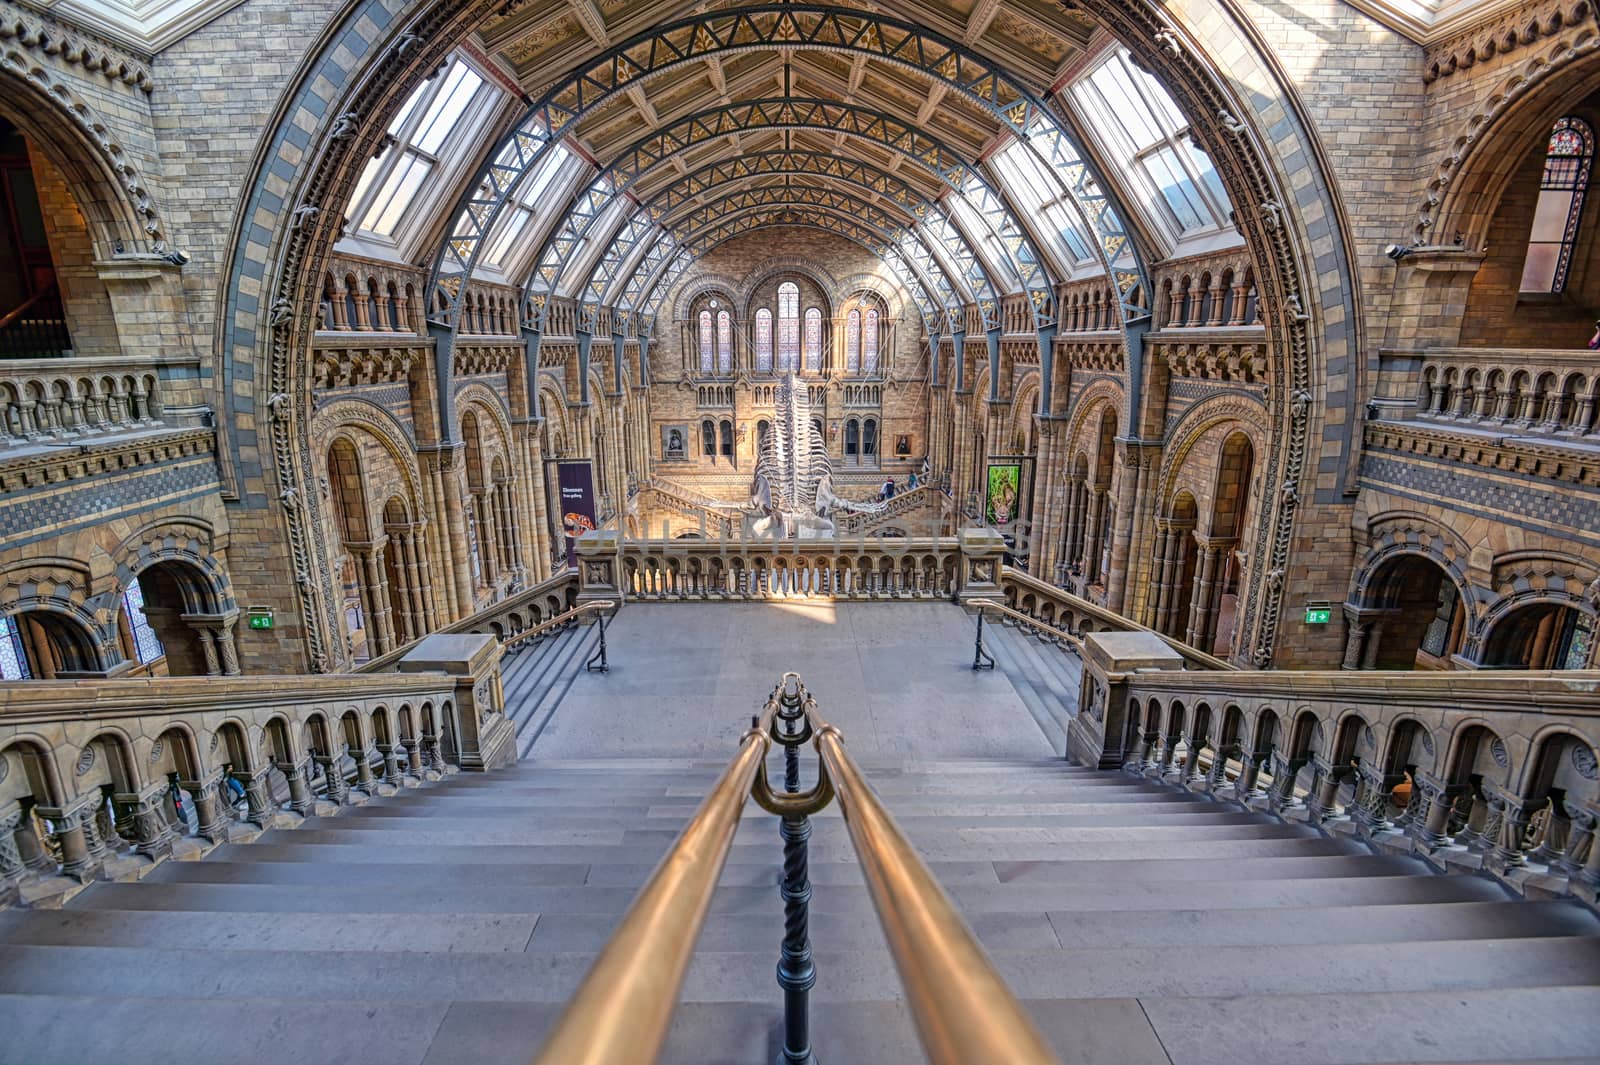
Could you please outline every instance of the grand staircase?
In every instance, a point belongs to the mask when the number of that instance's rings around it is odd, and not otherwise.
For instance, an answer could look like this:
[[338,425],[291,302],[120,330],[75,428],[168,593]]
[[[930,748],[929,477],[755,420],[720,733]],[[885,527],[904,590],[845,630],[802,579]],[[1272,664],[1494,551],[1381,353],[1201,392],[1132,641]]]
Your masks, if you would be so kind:
[[[527,1063],[622,913],[727,761],[719,738],[698,754],[571,757],[575,737],[564,718],[616,703],[616,719],[586,724],[618,735],[651,727],[627,692],[643,666],[615,636],[613,675],[580,675],[592,628],[553,638],[510,663],[505,684],[523,729],[546,732],[520,764],[488,775],[458,775],[217,850],[203,861],[162,863],[137,882],[96,884],[57,910],[0,911],[0,1063],[108,1062]],[[921,754],[872,745],[865,722],[840,727],[865,749],[857,761],[1065,1063],[1204,1065],[1208,1063],[1594,1062],[1600,1054],[1600,918],[1576,902],[1518,900],[1488,878],[1434,875],[1424,865],[1140,778],[1067,766],[1039,743],[1010,757],[950,756],[930,732]],[[752,1065],[776,1059],[782,1016],[774,975],[782,924],[778,822],[748,804],[661,1060],[682,1065]],[[812,818],[812,936],[818,975],[812,1006],[815,1048],[822,1065],[896,1065],[924,1060],[837,805]],[[993,641],[1014,667],[1019,700],[1071,704],[1052,659],[1029,660],[1031,640],[1009,631]],[[989,698],[977,710],[1020,714],[1015,704]],[[644,617],[689,618],[691,608],[666,606]],[[971,679],[953,662],[947,687]]]

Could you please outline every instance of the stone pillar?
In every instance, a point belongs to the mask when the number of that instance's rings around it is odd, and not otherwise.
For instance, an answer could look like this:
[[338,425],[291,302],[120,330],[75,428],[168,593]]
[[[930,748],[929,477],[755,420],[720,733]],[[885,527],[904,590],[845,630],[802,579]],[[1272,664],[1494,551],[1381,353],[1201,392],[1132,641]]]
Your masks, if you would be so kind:
[[196,834],[212,843],[219,843],[225,841],[229,819],[224,815],[218,791],[220,771],[204,781],[192,780],[180,781],[181,786],[193,795],[197,821]]
[[987,599],[1004,602],[1004,593],[1000,584],[1001,570],[1005,548],[1003,537],[992,529],[962,529],[958,536],[961,553],[959,583],[957,594],[958,602],[965,604],[974,599]]
[[382,757],[384,767],[383,782],[395,787],[400,787],[403,779],[399,756],[400,750],[399,746],[394,744],[377,744],[376,749]]
[[380,653],[387,653],[398,647],[392,614],[385,561],[386,544],[376,542],[365,558],[366,572],[366,584],[370,589],[369,597],[374,607],[373,615]]
[[288,810],[305,816],[314,808],[314,797],[310,786],[309,771],[310,758],[295,762],[278,762],[277,767],[285,776],[289,790]]
[[1525,864],[1526,858],[1523,852],[1523,845],[1533,810],[1526,800],[1492,784],[1486,784],[1485,789],[1488,794],[1492,812],[1497,812],[1498,816],[1492,836],[1486,832],[1491,845],[1485,859],[1485,865],[1492,871],[1501,872]]
[[1106,509],[1108,489],[1103,486],[1096,485],[1091,488],[1087,510],[1084,539],[1083,570],[1085,585],[1093,583],[1099,578],[1100,574],[1102,524]]
[[1141,615],[1145,624],[1159,629],[1159,619],[1166,606],[1170,596],[1171,545],[1176,532],[1165,520],[1157,520],[1152,571],[1153,594],[1146,599],[1146,606]]
[[247,805],[247,821],[264,830],[272,827],[273,804],[268,783],[268,769],[264,768],[248,774],[235,774],[235,778],[244,786]]
[[1208,617],[1215,610],[1211,603],[1216,585],[1216,570],[1219,557],[1219,551],[1214,540],[1206,539],[1200,542],[1201,552],[1192,590],[1190,617],[1184,641],[1203,650],[1209,650],[1203,643]]
[[324,797],[327,801],[336,805],[346,805],[349,801],[350,789],[339,764],[343,755],[334,754],[332,755],[313,755],[313,760],[323,769],[325,785],[325,793]]
[[102,865],[102,860],[95,857],[93,851],[98,844],[86,824],[94,815],[94,805],[91,799],[80,798],[66,808],[40,806],[37,813],[52,823],[61,859],[61,874],[86,884],[94,880]]
[[408,772],[417,779],[421,780],[425,769],[421,742],[415,739],[406,739],[401,741],[401,745],[405,752]]
[[12,836],[19,858],[26,869],[39,874],[54,873],[57,864],[44,847],[39,837],[34,812],[38,805],[31,796],[18,800],[19,817],[12,831]]
[[220,614],[180,614],[180,620],[189,625],[195,634],[204,656],[207,675],[214,676],[224,675],[235,676],[241,674],[233,632],[238,616],[237,611]]

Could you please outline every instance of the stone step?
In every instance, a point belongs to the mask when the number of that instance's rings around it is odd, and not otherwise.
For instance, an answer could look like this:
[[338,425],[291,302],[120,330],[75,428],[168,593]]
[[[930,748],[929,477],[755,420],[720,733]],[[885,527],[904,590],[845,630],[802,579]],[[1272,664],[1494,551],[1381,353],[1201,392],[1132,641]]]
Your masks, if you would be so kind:
[[[1315,964],[1305,964],[1304,948],[1165,945],[1152,948],[1039,949],[995,952],[992,960],[1009,985],[1036,999],[1139,998],[1146,1001],[1215,995],[1223,973],[1230,995],[1335,994],[1357,985],[1369,994],[1571,986],[1592,979],[1600,959],[1600,939],[1548,938],[1414,942],[1406,944],[1406,965],[1392,965],[1393,948],[1386,944],[1330,944],[1317,947]],[[580,952],[431,953],[407,956],[399,966],[390,956],[369,951],[322,951],[309,966],[296,951],[201,952],[152,948],[0,946],[0,994],[88,994],[107,997],[134,987],[147,997],[193,998],[202,989],[207,996],[364,1000],[378,1002],[436,997],[485,1001],[562,1001],[572,993],[596,956]],[[682,1001],[768,1002],[777,996],[773,975],[778,928],[770,947],[759,950],[696,953],[684,982]],[[898,999],[900,985],[888,954],[875,950],[819,950],[814,1000],[840,1002]]]
[[[621,914],[636,892],[636,888],[577,884],[523,885],[508,877],[489,883],[480,878],[458,884],[391,882],[378,894],[368,884],[204,883],[146,881],[101,883],[70,901],[68,908],[180,911],[310,913],[367,913],[377,909],[398,914]],[[1436,901],[1492,901],[1507,898],[1505,891],[1490,881],[1461,877],[1367,876],[1321,879],[1260,879],[1229,881],[1122,881],[1113,892],[1085,892],[1081,884],[951,883],[947,890],[966,913],[1174,909],[1239,909],[1285,907],[1407,904]],[[777,896],[766,887],[724,885],[713,895],[712,912],[777,914]],[[840,885],[813,892],[813,911],[869,914],[872,905],[864,887]]]

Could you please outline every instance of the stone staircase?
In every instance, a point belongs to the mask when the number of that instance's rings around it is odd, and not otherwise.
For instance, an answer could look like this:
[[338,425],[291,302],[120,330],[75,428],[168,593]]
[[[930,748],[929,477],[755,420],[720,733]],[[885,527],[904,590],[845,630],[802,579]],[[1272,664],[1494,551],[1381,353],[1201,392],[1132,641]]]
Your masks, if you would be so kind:
[[502,660],[502,680],[509,716],[517,729],[518,759],[526,757],[589,658],[598,648],[600,630],[597,624],[583,626],[571,625],[538,639],[510,646]]
[[[1557,1062],[1595,1060],[1600,990],[1600,920],[1576,903],[1515,901],[1488,878],[1431,875],[1421,864],[1145,781],[1039,759],[862,760],[870,778],[1066,1062],[1151,1063]],[[96,884],[62,909],[0,912],[0,1060],[21,1065],[67,1062],[527,1062],[615,923],[721,767],[711,761],[642,759],[548,761],[537,757],[488,776],[463,775],[216,851],[203,862],[167,862],[138,882]],[[780,1014],[773,974],[781,925],[777,823],[750,805],[687,981],[665,1062],[750,1065],[773,1060]],[[834,809],[814,819],[812,933],[819,973],[813,1024],[820,1061],[895,1065],[923,1060],[843,825]]]
[[[797,609],[631,604],[614,622],[612,673],[584,674],[599,629],[569,628],[507,658],[504,683],[525,760],[490,775],[461,774],[310,818],[192,861],[168,861],[127,882],[95,883],[59,908],[0,911],[0,1065],[310,1062],[491,1065],[529,1061],[615,924],[724,765],[736,734],[775,676],[774,645],[808,677],[869,778],[1067,1065],[1379,1065],[1403,1062],[1597,1062],[1600,1045],[1600,917],[1576,902],[1518,900],[1488,877],[1434,875],[1423,863],[1142,778],[1069,766],[1048,754],[1076,701],[1078,660],[1022,631],[985,625],[996,672],[970,671],[970,619],[945,604],[876,604]],[[778,824],[750,803],[686,982],[664,1061],[676,1065],[753,1065],[776,1060],[782,1011],[774,974],[782,925]],[[823,1065],[909,1065],[924,1060],[837,806],[814,818],[812,938],[818,970],[812,1030]]]
[[1034,718],[1055,753],[1065,758],[1067,726],[1076,709],[1082,674],[1082,663],[1076,652],[1067,650],[1023,627],[997,623],[991,616],[983,628],[985,647],[995,659],[995,668],[1005,674],[1023,704]]

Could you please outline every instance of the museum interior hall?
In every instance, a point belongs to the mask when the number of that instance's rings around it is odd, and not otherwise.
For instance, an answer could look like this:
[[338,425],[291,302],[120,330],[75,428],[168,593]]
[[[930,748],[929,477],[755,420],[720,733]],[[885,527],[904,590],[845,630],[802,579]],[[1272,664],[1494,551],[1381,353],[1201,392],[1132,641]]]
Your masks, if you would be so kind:
[[385,1065],[1571,1065],[1600,1062],[1600,198],[1590,203],[1600,117],[1600,18],[1593,0],[0,0],[0,1065],[250,1065],[269,1060]]

